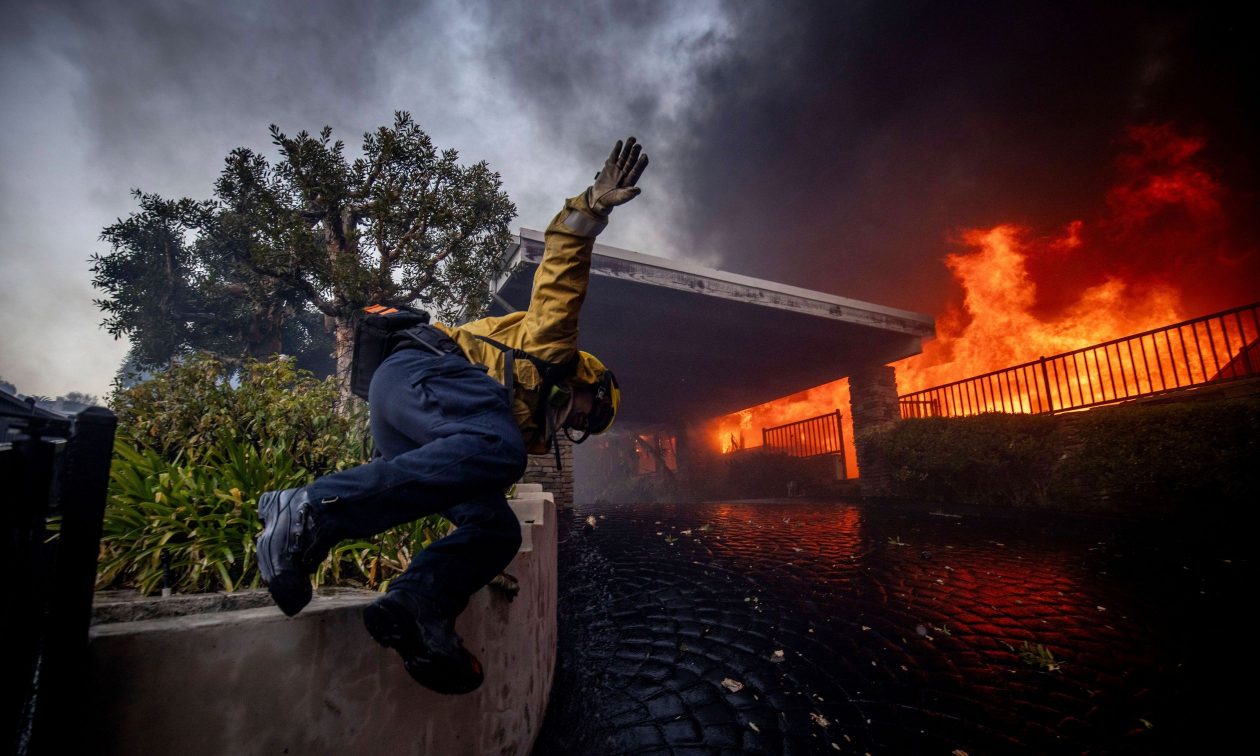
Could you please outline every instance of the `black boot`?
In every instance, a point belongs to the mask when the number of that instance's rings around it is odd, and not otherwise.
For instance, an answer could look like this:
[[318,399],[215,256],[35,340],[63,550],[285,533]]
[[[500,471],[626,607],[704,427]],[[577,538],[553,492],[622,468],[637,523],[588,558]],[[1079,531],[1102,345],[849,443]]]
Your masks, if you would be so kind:
[[313,598],[310,576],[328,554],[331,544],[321,541],[310,505],[310,498],[304,487],[265,492],[259,498],[258,509],[265,529],[257,540],[257,556],[261,574],[277,606],[288,616],[294,616]]
[[455,631],[453,618],[445,615],[427,599],[403,590],[396,590],[387,593],[364,609],[364,620],[368,631],[379,644],[396,649],[402,658],[407,671],[417,682],[439,693],[448,694],[470,693],[481,685],[484,675],[479,660],[464,648],[462,640]]

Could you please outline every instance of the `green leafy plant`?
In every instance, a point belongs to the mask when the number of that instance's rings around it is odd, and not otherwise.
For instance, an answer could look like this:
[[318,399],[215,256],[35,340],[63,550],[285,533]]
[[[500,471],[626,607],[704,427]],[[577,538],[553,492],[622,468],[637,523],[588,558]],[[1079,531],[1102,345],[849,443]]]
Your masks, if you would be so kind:
[[204,354],[191,357],[152,379],[129,389],[116,388],[109,403],[119,418],[118,436],[135,446],[155,449],[171,460],[178,454],[191,461],[228,439],[247,441],[258,447],[282,442],[298,465],[318,475],[352,466],[370,457],[371,449],[364,404],[356,399],[342,403],[335,379],[317,379],[313,374],[297,368],[293,358],[282,357],[267,361],[245,361],[239,368]]
[[203,453],[199,461],[167,460],[157,450],[133,447],[121,438],[115,444],[115,461],[111,468],[110,494],[102,536],[103,553],[98,571],[99,586],[132,585],[147,594],[162,587],[165,571],[161,560],[164,552],[169,558],[173,589],[182,592],[199,592],[257,586],[259,579],[254,559],[254,540],[260,528],[255,501],[259,491],[301,485],[309,476],[279,444],[259,449],[248,443],[228,440]]
[[[261,527],[257,514],[257,496],[264,491],[302,486],[317,476],[366,462],[371,452],[365,412],[360,404],[343,413],[336,412],[337,386],[333,379],[317,380],[284,357],[270,362],[248,362],[235,374],[225,363],[197,356],[138,387],[114,392],[114,407],[120,418],[103,529],[98,588],[132,586],[147,594],[163,587],[169,563],[169,587],[179,592],[229,591],[260,585],[253,545]],[[413,553],[449,532],[450,524],[435,514],[368,540],[340,543],[314,576],[317,583],[379,587],[407,567]]]

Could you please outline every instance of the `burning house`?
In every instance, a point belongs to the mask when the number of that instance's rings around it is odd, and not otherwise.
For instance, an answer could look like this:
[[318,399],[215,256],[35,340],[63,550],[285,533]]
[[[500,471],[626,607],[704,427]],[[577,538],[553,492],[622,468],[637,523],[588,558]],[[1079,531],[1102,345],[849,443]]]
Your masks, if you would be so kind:
[[[1250,309],[1207,318],[1215,310],[1255,300],[1256,253],[1240,203],[1208,156],[1206,139],[1167,123],[1126,127],[1117,136],[1110,185],[1058,221],[1017,218],[991,225],[950,229],[943,263],[955,282],[937,317],[600,245],[596,248],[590,294],[584,313],[582,343],[609,361],[627,388],[617,440],[595,439],[578,453],[584,467],[602,477],[673,478],[711,457],[770,447],[795,457],[830,456],[842,477],[857,476],[861,456],[854,447],[854,419],[879,422],[907,416],[1056,411],[1094,406],[1210,381],[1214,373],[1253,374],[1259,321]],[[524,305],[542,249],[541,234],[523,230],[496,287],[501,312]],[[799,279],[785,255],[785,278]],[[871,282],[858,276],[851,283],[869,290]],[[625,498],[644,498],[642,490],[630,490]]]

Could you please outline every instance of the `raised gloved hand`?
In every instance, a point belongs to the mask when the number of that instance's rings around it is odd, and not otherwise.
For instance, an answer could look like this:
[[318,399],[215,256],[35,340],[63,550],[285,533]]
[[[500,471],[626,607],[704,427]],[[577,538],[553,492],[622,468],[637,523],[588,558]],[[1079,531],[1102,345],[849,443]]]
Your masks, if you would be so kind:
[[638,196],[641,191],[636,185],[649,162],[647,154],[641,154],[641,145],[637,144],[634,137],[630,137],[624,144],[619,139],[601,170],[596,176],[593,185],[587,189],[587,203],[591,210],[602,216],[607,216],[614,207],[625,203]]

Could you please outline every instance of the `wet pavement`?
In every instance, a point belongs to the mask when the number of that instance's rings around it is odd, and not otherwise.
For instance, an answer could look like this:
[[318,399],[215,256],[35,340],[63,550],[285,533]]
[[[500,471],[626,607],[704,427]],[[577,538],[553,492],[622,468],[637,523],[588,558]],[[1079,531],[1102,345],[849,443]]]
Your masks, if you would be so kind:
[[1254,683],[1257,665],[1247,621],[1255,572],[1243,524],[1135,523],[1077,516],[946,511],[796,501],[689,505],[586,505],[560,517],[560,655],[552,699],[534,754],[790,754],[1180,753],[1208,751],[1249,730],[1250,695],[1237,689]]

